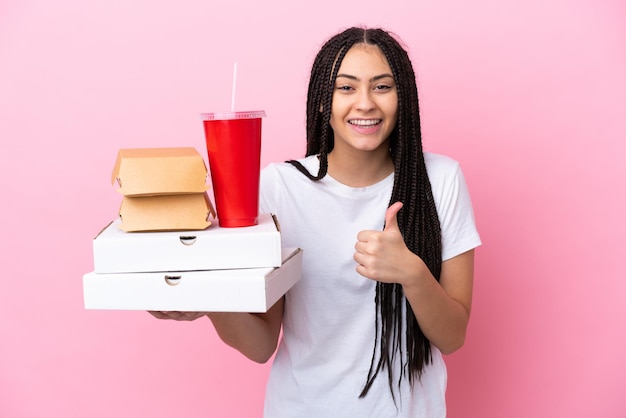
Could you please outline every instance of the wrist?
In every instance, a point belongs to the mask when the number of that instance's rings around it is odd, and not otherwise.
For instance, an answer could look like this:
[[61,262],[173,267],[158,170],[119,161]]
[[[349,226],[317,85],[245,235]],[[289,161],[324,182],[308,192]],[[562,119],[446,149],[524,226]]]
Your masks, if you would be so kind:
[[428,268],[420,257],[412,253],[411,254],[410,261],[407,266],[406,273],[402,276],[402,280],[398,282],[402,287],[405,292],[410,292],[420,287],[420,284],[429,271]]

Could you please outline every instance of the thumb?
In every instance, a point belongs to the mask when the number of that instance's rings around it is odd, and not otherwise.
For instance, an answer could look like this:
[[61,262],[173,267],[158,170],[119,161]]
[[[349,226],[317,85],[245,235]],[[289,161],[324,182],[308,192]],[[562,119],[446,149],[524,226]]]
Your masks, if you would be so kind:
[[385,231],[390,230],[394,230],[399,231],[399,228],[397,218],[397,214],[403,206],[403,202],[396,202],[387,209],[385,217]]

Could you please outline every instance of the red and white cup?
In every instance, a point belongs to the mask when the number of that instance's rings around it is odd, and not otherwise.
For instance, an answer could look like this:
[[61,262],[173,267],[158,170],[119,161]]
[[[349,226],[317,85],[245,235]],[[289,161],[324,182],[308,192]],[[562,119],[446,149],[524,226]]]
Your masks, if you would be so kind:
[[264,111],[247,111],[241,112],[204,113],[202,115],[212,184],[218,220],[221,227],[244,227],[258,224],[259,186],[261,142],[261,121],[266,115]]

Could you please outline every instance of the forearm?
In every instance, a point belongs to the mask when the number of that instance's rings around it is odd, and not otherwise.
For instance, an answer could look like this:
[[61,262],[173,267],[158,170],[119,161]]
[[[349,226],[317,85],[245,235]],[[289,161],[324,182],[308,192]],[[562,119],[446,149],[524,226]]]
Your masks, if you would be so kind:
[[423,283],[409,288],[404,287],[404,293],[416,317],[422,331],[432,344],[436,346],[442,353],[449,354],[460,348],[464,344],[466,330],[469,319],[469,315],[460,303],[456,302],[446,295],[437,282],[432,277],[432,283]]
[[460,256],[442,267],[442,275],[439,283],[420,259],[416,260],[415,274],[410,277],[402,283],[404,293],[425,336],[444,354],[449,354],[462,347],[465,341],[466,332],[469,320],[471,303],[471,291],[473,275],[473,252]]
[[208,313],[207,315],[212,322],[219,336],[223,342],[239,351],[248,358],[259,363],[265,363],[270,359],[276,348],[278,341],[282,320],[283,303],[281,299],[264,314],[244,313]]

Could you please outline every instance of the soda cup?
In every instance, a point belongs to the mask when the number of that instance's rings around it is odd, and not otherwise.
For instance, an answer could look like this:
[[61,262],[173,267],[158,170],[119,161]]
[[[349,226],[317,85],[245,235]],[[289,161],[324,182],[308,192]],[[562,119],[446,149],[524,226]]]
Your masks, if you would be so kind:
[[261,118],[266,116],[265,111],[206,113],[202,114],[208,157],[218,221],[221,227],[244,227],[258,224],[259,188],[261,141]]

